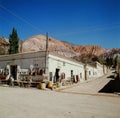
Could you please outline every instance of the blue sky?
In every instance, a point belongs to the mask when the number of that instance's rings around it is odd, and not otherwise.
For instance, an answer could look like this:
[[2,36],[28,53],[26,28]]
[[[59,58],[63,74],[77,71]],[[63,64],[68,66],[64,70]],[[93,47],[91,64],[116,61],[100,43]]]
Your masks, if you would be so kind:
[[13,27],[15,27],[16,28],[20,39],[24,40],[30,37],[38,34],[42,34],[45,35],[47,31],[48,32],[50,36],[56,39],[66,41],[74,44],[81,45],[99,45],[107,49],[114,48],[120,48],[120,0],[0,0],[0,36],[5,36],[3,37],[9,38],[9,34],[11,33]]

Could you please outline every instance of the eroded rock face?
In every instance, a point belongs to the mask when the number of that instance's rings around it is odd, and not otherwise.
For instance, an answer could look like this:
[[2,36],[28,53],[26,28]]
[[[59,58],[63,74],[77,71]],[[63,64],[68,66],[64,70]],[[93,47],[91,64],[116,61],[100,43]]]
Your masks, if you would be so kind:
[[[65,56],[70,57],[79,56],[85,54],[90,54],[98,56],[106,52],[106,49],[103,48],[99,46],[90,46],[92,45],[84,46],[80,46],[74,45],[67,43],[54,39],[50,37],[49,38],[49,45],[48,47],[49,51],[52,51]],[[43,35],[37,35],[32,37],[31,37],[24,41],[23,44],[23,52],[28,52],[32,51],[45,50],[46,48],[46,37]]]
[[[99,46],[93,45],[74,45],[67,42],[57,40],[51,37],[49,37],[48,50],[59,54],[67,57],[76,59],[78,61],[86,62],[86,60],[89,60],[97,56],[100,56],[105,57],[110,55],[110,56],[117,52],[118,53],[120,53],[120,48],[117,49],[115,48],[108,50],[106,50],[106,49]],[[46,36],[42,35],[35,35],[37,36],[33,36],[29,38],[23,42],[22,40],[21,44],[19,41],[19,49],[20,47],[19,51],[20,53],[23,52],[40,51],[45,51],[46,49]],[[8,41],[5,39],[1,37],[0,38],[0,54],[8,54],[8,51],[10,46],[9,41]]]
[[108,50],[100,56],[109,57],[107,56],[113,57],[115,53],[116,54],[120,54],[120,48],[113,48],[109,50]]
[[5,39],[1,37],[0,38],[0,52],[6,54],[8,53],[9,47],[9,42]]
[[[42,35],[36,35],[38,36],[34,36],[30,38],[23,42],[23,50],[21,51],[25,52],[36,51],[41,50],[45,50],[46,48],[46,37]],[[66,47],[63,42],[56,40],[50,37],[49,36],[48,49],[50,51],[55,52],[62,55],[69,57],[72,57],[78,55],[74,50],[69,49],[69,47]]]
[[82,53],[80,54],[90,54],[98,56],[106,52],[106,49],[103,48],[99,46],[93,46],[95,45],[91,46],[93,45],[90,45],[86,46],[80,46],[78,47],[78,51]]

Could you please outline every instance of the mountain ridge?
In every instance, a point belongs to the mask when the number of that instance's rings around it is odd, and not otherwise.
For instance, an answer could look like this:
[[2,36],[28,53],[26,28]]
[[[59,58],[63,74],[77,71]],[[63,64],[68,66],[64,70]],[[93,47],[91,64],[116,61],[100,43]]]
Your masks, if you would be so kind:
[[[48,45],[48,50],[59,54],[63,56],[67,56],[66,57],[77,59],[75,60],[85,62],[91,60],[93,58],[94,58],[98,57],[102,55],[102,57],[108,56],[113,54],[117,52],[119,52],[120,54],[120,48],[113,48],[109,50],[106,49],[100,46],[96,45],[77,45],[69,43],[70,42],[62,41],[58,40],[51,37],[48,37],[49,40]],[[37,35],[30,37],[27,39],[23,41],[19,42],[20,49],[19,50],[20,53],[24,52],[39,51],[45,51],[46,49],[46,36],[39,34],[41,35]],[[5,54],[8,54],[9,46],[9,42],[3,38],[0,38],[0,43],[1,49],[4,49],[5,47]],[[3,54],[3,53],[4,52],[0,53]]]
[[[106,52],[107,51],[106,49],[101,47],[102,46],[90,45],[77,45],[73,44],[75,45],[66,42],[57,40],[51,37],[49,37],[49,45],[48,47],[50,51],[57,52],[57,53],[68,57],[72,57],[81,55],[85,53],[86,54],[90,54],[98,56]],[[35,35],[37,36],[33,36],[27,39],[23,42],[23,52],[35,51],[40,50],[45,50],[46,44],[46,37],[43,35]]]

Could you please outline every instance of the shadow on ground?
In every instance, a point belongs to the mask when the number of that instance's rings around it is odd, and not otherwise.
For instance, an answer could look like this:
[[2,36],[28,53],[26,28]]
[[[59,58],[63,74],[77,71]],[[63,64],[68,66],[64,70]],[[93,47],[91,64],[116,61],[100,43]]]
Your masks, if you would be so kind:
[[111,78],[111,81],[110,79],[109,83],[108,83],[98,92],[105,93],[111,93],[120,92],[120,78],[116,77],[114,80],[114,75],[111,75],[106,78]]

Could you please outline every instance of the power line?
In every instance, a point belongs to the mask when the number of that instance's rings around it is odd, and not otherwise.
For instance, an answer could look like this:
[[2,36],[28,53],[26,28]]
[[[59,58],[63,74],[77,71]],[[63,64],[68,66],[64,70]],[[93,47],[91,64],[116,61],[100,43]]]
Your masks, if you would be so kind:
[[79,31],[75,32],[74,31],[72,32],[66,33],[62,33],[55,36],[65,36],[72,35],[85,33],[90,32],[100,31],[104,30],[102,31],[106,30],[110,30],[113,29],[120,28],[120,24],[119,23],[117,24],[108,24],[95,26],[87,27],[84,28]]
[[0,4],[0,7],[9,13],[17,18],[23,22],[27,24],[36,30],[41,32],[41,30],[37,27],[23,18],[20,16],[11,11],[11,10]]

